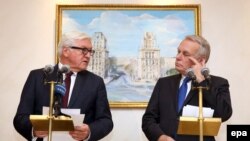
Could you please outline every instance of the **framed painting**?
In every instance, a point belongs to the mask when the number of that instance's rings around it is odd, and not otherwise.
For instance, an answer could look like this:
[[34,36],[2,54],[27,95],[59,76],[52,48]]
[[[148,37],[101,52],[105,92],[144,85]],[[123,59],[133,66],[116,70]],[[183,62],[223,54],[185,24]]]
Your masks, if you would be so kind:
[[62,34],[71,31],[81,31],[87,33],[92,39],[93,48],[96,52],[89,63],[88,70],[102,77],[106,86],[109,103],[112,108],[142,108],[146,107],[156,82],[159,78],[175,74],[174,64],[178,46],[181,40],[187,35],[195,34],[200,35],[200,5],[168,5],[164,6],[152,5],[57,5],[56,18],[56,47]]

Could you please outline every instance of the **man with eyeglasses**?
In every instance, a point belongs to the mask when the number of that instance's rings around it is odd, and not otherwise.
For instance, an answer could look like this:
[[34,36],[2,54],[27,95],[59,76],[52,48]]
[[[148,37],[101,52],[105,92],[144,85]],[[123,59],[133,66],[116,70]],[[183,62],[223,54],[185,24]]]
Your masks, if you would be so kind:
[[[68,65],[72,74],[70,77],[71,82],[69,92],[69,98],[66,104],[66,108],[80,109],[81,114],[86,114],[82,126],[75,126],[75,130],[69,132],[70,136],[75,140],[82,140],[95,141],[101,139],[111,132],[113,127],[113,123],[104,82],[102,78],[86,70],[90,60],[90,57],[94,54],[94,50],[92,48],[91,38],[84,33],[75,32],[71,32],[63,35],[59,43],[58,48],[59,63],[54,68],[54,70],[50,77],[51,80],[56,80],[58,70],[64,65]],[[44,137],[48,136],[48,131],[37,131],[33,129],[29,117],[31,115],[42,115],[42,106],[49,106],[49,95],[50,87],[44,85],[44,80],[43,82],[44,74],[43,69],[38,69],[30,72],[30,73],[23,89],[19,105],[14,120],[15,129],[25,138],[30,141],[35,139],[38,141],[43,140]]]

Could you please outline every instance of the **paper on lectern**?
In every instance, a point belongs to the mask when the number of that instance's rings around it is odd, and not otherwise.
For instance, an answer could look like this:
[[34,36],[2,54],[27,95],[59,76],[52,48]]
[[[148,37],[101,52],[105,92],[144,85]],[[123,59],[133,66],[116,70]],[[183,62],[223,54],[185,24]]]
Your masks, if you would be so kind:
[[[61,109],[61,112],[65,114],[70,115],[73,121],[74,126],[79,126],[83,124],[83,121],[85,116],[84,114],[80,114],[80,109]],[[62,140],[69,141],[76,141],[70,136],[68,131],[53,131],[52,134],[52,140],[55,141],[64,141]],[[44,115],[48,115],[49,111],[49,108],[47,107],[43,107],[43,113]],[[49,139],[47,138],[49,137],[45,137],[44,140],[44,141]]]
[[[190,105],[186,105],[185,107],[184,105],[182,116],[187,117],[199,117],[199,107],[197,106]],[[214,110],[210,108],[206,107],[203,107],[203,117],[213,117]]]

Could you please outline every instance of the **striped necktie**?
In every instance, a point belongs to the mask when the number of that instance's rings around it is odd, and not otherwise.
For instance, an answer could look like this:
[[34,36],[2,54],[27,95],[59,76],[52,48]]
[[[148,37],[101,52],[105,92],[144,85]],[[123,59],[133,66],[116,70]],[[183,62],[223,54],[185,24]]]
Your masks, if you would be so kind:
[[73,73],[74,72],[70,72],[66,74],[66,77],[64,81],[66,90],[65,94],[62,100],[62,107],[65,108],[66,108],[68,104],[69,92],[70,90],[71,76]]

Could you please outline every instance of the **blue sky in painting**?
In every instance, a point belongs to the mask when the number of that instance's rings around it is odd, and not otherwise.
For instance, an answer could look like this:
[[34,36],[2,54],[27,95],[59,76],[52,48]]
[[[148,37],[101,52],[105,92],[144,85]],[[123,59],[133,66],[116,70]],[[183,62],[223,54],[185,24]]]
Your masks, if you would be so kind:
[[161,56],[168,57],[174,57],[176,54],[178,45],[185,35],[191,34],[195,34],[195,28],[194,11],[172,11],[140,10],[142,11],[136,10],[111,10],[107,11],[103,10],[64,10],[62,16],[62,33],[75,30],[82,31],[87,33],[91,36],[96,32],[103,32],[107,39],[107,47],[110,52],[110,56],[129,57],[133,57],[138,56],[138,51],[142,45],[143,35],[144,37],[145,32],[153,32],[157,40],[157,44],[161,50]]

